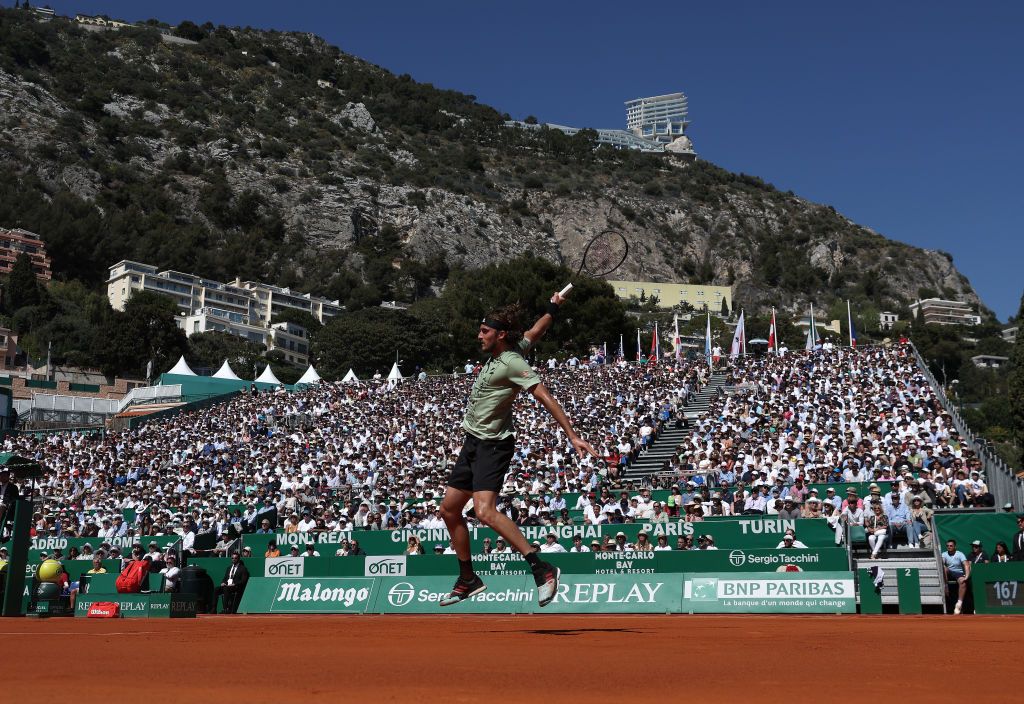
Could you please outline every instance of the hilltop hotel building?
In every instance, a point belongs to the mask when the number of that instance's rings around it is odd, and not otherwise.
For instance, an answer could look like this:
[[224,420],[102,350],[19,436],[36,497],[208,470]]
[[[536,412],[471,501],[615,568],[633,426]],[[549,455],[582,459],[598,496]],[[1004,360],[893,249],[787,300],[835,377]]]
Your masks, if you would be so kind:
[[177,321],[188,336],[202,332],[217,331],[237,335],[264,346],[269,350],[278,349],[283,352],[287,361],[299,365],[306,365],[309,359],[308,334],[303,327],[290,323],[271,323],[276,314],[289,310],[307,312],[322,323],[343,311],[340,302],[301,293],[259,282],[236,280],[228,284],[172,270],[160,271],[150,265],[124,260],[111,266],[107,282],[108,298],[113,308],[121,311],[135,290],[145,290],[171,297],[181,311]]
[[[671,152],[684,157],[696,158],[692,143],[684,133],[688,124],[688,100],[682,92],[631,100],[625,103],[627,114],[627,129],[597,129],[598,142],[618,148],[652,152]],[[537,130],[543,127],[559,130],[571,137],[584,129],[550,123],[530,124],[520,121],[511,120],[506,122],[505,126]]]

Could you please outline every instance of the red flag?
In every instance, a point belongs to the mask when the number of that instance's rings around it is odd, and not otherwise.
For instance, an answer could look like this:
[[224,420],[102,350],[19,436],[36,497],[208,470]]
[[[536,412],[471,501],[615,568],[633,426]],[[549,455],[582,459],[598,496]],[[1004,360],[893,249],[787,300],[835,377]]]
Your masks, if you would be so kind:
[[778,350],[776,338],[776,325],[775,312],[773,308],[768,340],[768,351]]
[[650,352],[649,359],[653,360],[657,360],[658,356],[657,333],[657,329],[656,327],[652,335],[652,339]]

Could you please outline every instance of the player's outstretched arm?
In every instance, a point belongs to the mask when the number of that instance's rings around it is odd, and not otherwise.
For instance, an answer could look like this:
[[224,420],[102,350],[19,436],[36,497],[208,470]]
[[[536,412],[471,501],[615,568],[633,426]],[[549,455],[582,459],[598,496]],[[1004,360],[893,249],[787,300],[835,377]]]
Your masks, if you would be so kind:
[[544,335],[554,321],[554,315],[557,311],[558,306],[562,304],[567,298],[556,291],[552,296],[549,302],[548,311],[538,319],[530,329],[524,332],[524,336],[529,342],[531,346],[537,343]]
[[539,383],[529,389],[530,393],[541,403],[552,416],[563,430],[581,458],[588,454],[595,458],[599,456],[596,450],[576,433],[564,411],[548,390],[543,384]]

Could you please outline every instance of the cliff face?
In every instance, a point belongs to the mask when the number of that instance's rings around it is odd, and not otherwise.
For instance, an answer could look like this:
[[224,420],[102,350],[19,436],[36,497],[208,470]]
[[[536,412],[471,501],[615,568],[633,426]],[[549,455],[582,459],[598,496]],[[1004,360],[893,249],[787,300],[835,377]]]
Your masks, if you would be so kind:
[[611,228],[625,233],[632,251],[616,278],[734,285],[744,305],[796,306],[839,296],[864,299],[880,307],[898,306],[928,293],[981,302],[947,255],[891,241],[822,206],[699,161],[690,165],[673,157],[595,150],[584,134],[576,138],[544,132],[528,134],[501,126],[503,116],[467,96],[397,77],[341,52],[313,36],[221,28],[196,28],[194,45],[162,42],[154,29],[88,33],[61,19],[42,25],[13,10],[0,12],[0,224],[39,232],[51,248],[56,275],[100,282],[110,264],[123,257],[226,279],[242,276],[268,280],[346,299],[357,293],[401,299],[439,289],[450,266],[474,267],[527,252],[575,267],[582,246],[592,234]]

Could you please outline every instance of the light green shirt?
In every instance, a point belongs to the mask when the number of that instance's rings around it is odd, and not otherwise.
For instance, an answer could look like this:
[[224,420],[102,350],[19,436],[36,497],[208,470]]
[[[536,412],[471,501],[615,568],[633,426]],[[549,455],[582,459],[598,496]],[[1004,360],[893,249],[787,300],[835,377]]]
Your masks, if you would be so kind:
[[503,439],[513,434],[512,413],[515,399],[521,389],[529,389],[541,382],[539,377],[520,354],[530,348],[530,342],[524,337],[518,346],[520,351],[506,351],[488,361],[481,370],[473,386],[469,403],[462,426],[466,432],[480,439],[489,440]]

